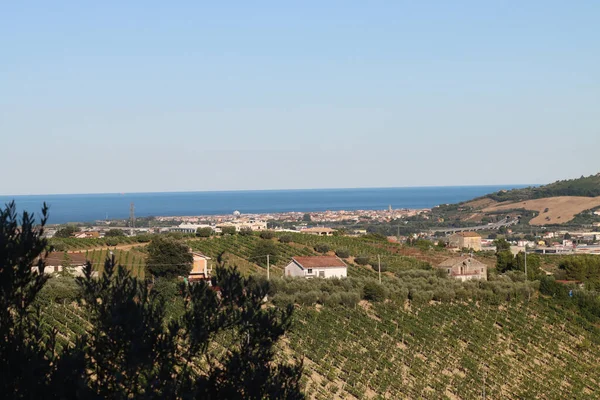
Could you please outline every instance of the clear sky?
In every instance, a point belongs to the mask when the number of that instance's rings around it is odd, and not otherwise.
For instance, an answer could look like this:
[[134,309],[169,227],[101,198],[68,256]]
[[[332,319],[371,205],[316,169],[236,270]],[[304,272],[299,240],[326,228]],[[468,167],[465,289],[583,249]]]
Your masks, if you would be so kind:
[[600,2],[594,1],[303,1],[48,1],[2,1],[0,13],[0,194],[22,194],[403,186],[541,183],[600,172]]

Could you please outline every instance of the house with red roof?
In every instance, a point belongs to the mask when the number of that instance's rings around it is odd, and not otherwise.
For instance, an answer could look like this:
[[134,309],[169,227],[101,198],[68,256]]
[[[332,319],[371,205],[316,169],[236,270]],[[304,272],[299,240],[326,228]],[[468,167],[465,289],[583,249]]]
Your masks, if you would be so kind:
[[292,277],[317,278],[342,278],[347,277],[347,265],[339,258],[335,256],[308,256],[304,257],[293,257],[290,263],[285,268],[285,276]]

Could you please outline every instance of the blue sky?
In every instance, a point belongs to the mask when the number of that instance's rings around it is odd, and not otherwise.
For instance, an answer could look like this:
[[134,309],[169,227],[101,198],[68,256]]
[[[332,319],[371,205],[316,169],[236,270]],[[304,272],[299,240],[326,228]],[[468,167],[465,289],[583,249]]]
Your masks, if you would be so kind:
[[22,194],[406,186],[541,183],[599,172],[600,120],[600,2],[515,1],[351,1],[163,2],[141,1],[57,2],[3,2],[0,6],[0,194]]

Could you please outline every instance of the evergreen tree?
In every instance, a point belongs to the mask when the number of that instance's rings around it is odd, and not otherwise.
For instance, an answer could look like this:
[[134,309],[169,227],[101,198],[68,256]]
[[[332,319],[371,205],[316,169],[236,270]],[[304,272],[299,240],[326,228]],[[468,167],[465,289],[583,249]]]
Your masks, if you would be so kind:
[[152,240],[148,246],[147,272],[156,277],[162,277],[171,279],[180,276],[187,276],[192,269],[193,257],[189,250],[188,246],[183,242],[170,237],[158,236]]

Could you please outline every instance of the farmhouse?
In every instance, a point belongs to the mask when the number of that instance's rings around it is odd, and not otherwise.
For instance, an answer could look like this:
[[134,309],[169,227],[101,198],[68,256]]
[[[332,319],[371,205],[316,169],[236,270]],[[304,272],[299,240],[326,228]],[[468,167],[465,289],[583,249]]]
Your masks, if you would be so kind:
[[316,235],[323,236],[333,236],[335,230],[331,228],[323,227],[315,227],[311,228],[305,228],[300,230],[301,233]]
[[459,232],[449,237],[449,243],[450,247],[455,247],[460,249],[465,248],[471,249],[475,251],[481,251],[482,246],[481,243],[481,236],[474,232]]
[[462,281],[473,280],[487,280],[487,266],[484,264],[469,256],[464,256],[462,257],[458,257],[447,259],[437,266],[438,268],[446,271],[449,276]]
[[295,277],[316,278],[314,277],[325,278],[340,278],[347,277],[347,266],[340,258],[333,256],[309,256],[305,257],[294,257],[291,261],[285,268],[285,276]]
[[[86,262],[87,262],[85,254],[81,253],[51,252],[44,259],[44,274],[52,274],[64,271],[66,267],[69,272],[76,276],[83,276]],[[37,264],[32,267],[32,272],[38,273]],[[97,275],[96,271],[95,275]]]
[[208,266],[210,258],[203,254],[199,252],[192,252],[193,260],[193,266],[188,277],[188,281],[191,282],[209,279],[212,268],[209,269]]

